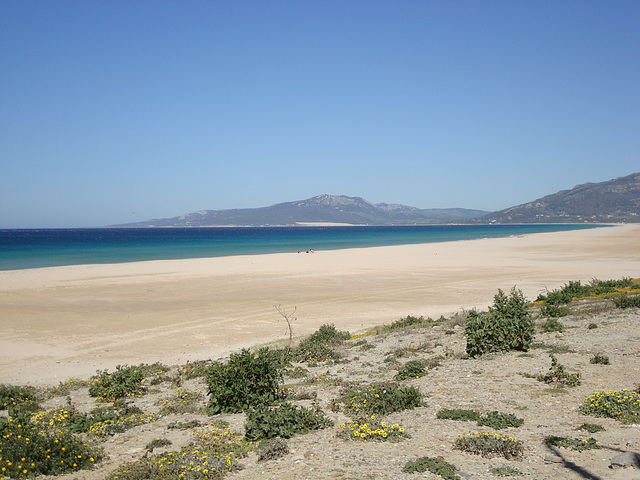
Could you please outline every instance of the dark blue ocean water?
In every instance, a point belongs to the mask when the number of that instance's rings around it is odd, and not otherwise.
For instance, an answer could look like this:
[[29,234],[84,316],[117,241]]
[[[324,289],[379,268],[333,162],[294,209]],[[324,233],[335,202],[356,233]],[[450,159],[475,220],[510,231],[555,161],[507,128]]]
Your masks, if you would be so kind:
[[592,228],[596,225],[439,225],[433,226],[268,227],[214,228],[154,228],[136,229],[126,228],[0,230],[0,270],[8,270],[81,264],[120,263],[151,260],[195,258],[305,251],[310,249],[325,250],[439,242],[511,236],[525,234]]

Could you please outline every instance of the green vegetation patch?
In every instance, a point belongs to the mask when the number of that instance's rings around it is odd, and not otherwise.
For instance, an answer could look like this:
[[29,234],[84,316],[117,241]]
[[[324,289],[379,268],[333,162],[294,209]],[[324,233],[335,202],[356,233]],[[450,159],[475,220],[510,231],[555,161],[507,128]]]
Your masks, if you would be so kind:
[[477,422],[479,426],[486,426],[496,430],[501,430],[507,428],[519,428],[524,422],[524,420],[519,418],[512,414],[507,414],[496,411],[493,411],[481,417]]
[[598,391],[586,398],[580,408],[581,413],[588,415],[617,419],[626,423],[635,423],[640,421],[640,394],[623,389],[624,390],[616,391],[611,390],[602,392]]
[[64,430],[53,431],[43,430],[29,421],[26,417],[15,419],[7,419],[3,417],[0,421],[0,475],[12,478],[23,478],[40,475],[57,475],[89,468],[102,459],[103,455],[102,451],[88,446],[76,436]]
[[334,325],[330,324],[326,324],[321,326],[318,330],[300,342],[292,351],[292,360],[299,362],[318,362],[338,359],[339,355],[333,348],[351,338],[349,331],[338,331]]
[[455,443],[454,448],[474,454],[486,457],[502,456],[507,459],[511,459],[520,458],[524,452],[524,448],[523,443],[513,437],[498,433],[488,432],[472,434],[466,436],[459,436]]
[[375,415],[363,416],[358,419],[350,421],[340,425],[343,430],[344,438],[348,440],[385,441],[389,441],[394,442],[399,441],[405,438],[410,438],[403,427],[398,424],[391,424],[380,419]]
[[345,412],[354,417],[360,417],[364,415],[382,415],[398,411],[414,408],[421,405],[422,396],[418,389],[412,386],[403,386],[393,383],[376,383],[368,385],[349,387],[341,396],[339,401],[344,405]]
[[450,464],[441,458],[421,457],[413,461],[407,462],[404,467],[404,472],[409,473],[422,473],[427,471],[440,476],[446,480],[458,480],[461,478],[455,473],[456,469],[454,465]]
[[279,386],[283,381],[283,367],[282,356],[277,352],[271,351],[265,347],[254,354],[247,349],[242,349],[241,353],[232,353],[227,363],[215,362],[209,367],[206,379],[208,387],[209,400],[208,413],[211,415],[219,413],[236,413],[263,405],[269,405],[276,401]]
[[567,373],[565,367],[559,363],[555,355],[550,354],[552,364],[549,371],[545,374],[536,375],[537,380],[549,384],[554,384],[556,388],[563,386],[575,387],[581,384],[581,372],[571,373]]
[[0,409],[4,410],[8,410],[9,416],[16,416],[22,414],[29,414],[38,411],[40,407],[37,396],[37,392],[35,388],[26,386],[17,386],[5,384],[0,384]]
[[266,407],[252,409],[247,412],[247,417],[245,425],[245,439],[251,441],[274,437],[289,438],[297,434],[304,434],[310,431],[324,428],[333,425],[333,421],[326,417],[323,411],[319,408],[309,409],[304,407],[296,406],[288,403],[284,403],[273,409]]
[[513,287],[508,297],[501,289],[494,297],[494,303],[487,313],[481,313],[473,310],[468,313],[465,330],[467,341],[467,353],[470,357],[475,358],[491,352],[506,352],[512,350],[528,350],[531,345],[535,331],[535,326],[522,292]]
[[576,438],[572,439],[566,437],[554,436],[547,436],[544,440],[546,444],[551,446],[564,448],[574,450],[581,452],[581,451],[593,449],[597,449],[601,448],[597,443],[597,442],[594,438],[584,439],[580,439]]
[[477,422],[481,417],[481,413],[477,411],[473,410],[463,409],[440,409],[436,414],[436,418],[443,419],[459,421],[472,421]]
[[619,280],[602,280],[594,279],[588,284],[583,284],[579,281],[571,281],[560,288],[547,293],[539,295],[536,301],[541,302],[547,305],[556,305],[569,304],[572,300],[581,298],[614,295],[619,295],[628,292],[634,291],[640,288],[640,281],[637,279],[624,278]]
[[431,362],[427,360],[423,359],[419,359],[415,360],[411,360],[406,363],[399,369],[397,373],[394,377],[395,380],[400,381],[410,379],[419,378],[426,375],[429,368],[433,368]]
[[566,329],[565,325],[560,322],[555,318],[549,318],[541,324],[540,329],[543,333],[558,332],[562,332]]

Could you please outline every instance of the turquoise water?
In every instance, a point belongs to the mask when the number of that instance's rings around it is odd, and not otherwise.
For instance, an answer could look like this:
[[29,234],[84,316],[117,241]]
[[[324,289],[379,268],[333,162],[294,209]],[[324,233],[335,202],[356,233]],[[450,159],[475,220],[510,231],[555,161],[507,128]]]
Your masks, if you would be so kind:
[[323,250],[454,241],[484,238],[504,237],[527,234],[594,228],[603,225],[435,225],[425,226],[276,227],[206,228],[151,228],[141,229],[119,228],[81,229],[37,229],[0,231],[0,270],[9,270],[68,265],[118,263],[151,260],[195,258],[305,251],[310,249]]

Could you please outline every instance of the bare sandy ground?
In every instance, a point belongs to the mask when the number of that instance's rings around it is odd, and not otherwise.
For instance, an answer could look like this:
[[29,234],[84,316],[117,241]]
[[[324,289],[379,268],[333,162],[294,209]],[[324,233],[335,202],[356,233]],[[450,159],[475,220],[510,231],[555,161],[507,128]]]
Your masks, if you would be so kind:
[[113,369],[116,365],[160,362],[174,364],[200,359],[217,358],[240,348],[287,337],[286,324],[274,306],[295,312],[294,335],[309,333],[325,323],[334,323],[338,328],[354,331],[393,321],[409,314],[436,317],[475,307],[483,308],[491,304],[498,287],[507,290],[516,285],[529,299],[572,280],[603,279],[640,276],[640,225],[626,225],[607,228],[531,235],[517,237],[402,246],[252,256],[63,267],[0,272],[0,383],[56,384],[70,377],[88,377],[100,369]]

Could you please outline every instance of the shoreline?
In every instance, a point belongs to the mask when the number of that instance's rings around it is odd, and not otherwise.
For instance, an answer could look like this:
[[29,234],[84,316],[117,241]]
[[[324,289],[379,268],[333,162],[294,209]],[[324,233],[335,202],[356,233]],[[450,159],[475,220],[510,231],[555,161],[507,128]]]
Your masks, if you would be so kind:
[[116,365],[160,362],[172,365],[201,359],[218,358],[238,349],[286,338],[286,325],[274,306],[281,305],[287,312],[297,307],[293,333],[297,336],[310,333],[326,322],[353,333],[410,315],[437,317],[472,308],[485,309],[499,288],[507,290],[516,285],[530,301],[546,289],[554,289],[572,280],[604,279],[640,276],[640,225],[627,224],[618,226],[449,242],[317,251],[312,255],[293,253],[53,267],[0,271],[0,308],[3,312],[3,336],[0,342],[0,383],[53,385],[72,377],[88,378],[100,369],[114,369]]

